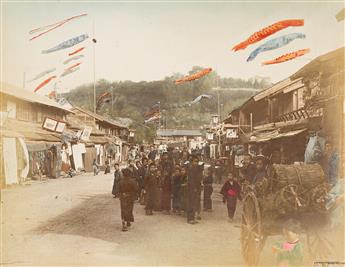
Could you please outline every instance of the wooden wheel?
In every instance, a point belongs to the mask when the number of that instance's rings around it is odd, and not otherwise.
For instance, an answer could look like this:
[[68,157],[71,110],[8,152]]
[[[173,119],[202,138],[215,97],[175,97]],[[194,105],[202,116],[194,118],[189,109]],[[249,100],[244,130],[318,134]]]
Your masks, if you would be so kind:
[[250,266],[254,266],[258,264],[259,256],[264,244],[265,239],[262,235],[261,224],[261,216],[258,202],[256,196],[252,193],[248,193],[243,202],[242,220],[241,231],[241,238],[242,254],[244,258],[246,263]]
[[308,207],[309,201],[309,197],[308,195],[303,188],[295,184],[291,184],[286,186],[281,190],[280,195],[281,199],[284,204],[285,207],[289,209],[296,210],[304,209]]
[[328,184],[320,184],[312,190],[311,199],[311,204],[316,211],[323,213],[327,212],[326,207],[327,196],[329,192],[330,189]]

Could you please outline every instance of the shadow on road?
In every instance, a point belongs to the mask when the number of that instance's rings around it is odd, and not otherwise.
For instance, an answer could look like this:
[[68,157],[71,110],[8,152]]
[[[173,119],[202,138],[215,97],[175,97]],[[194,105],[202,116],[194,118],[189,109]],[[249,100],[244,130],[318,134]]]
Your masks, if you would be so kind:
[[56,217],[49,220],[32,231],[38,234],[53,233],[57,234],[76,235],[100,239],[112,242],[119,242],[119,236],[111,233],[118,232],[120,231],[120,224],[118,199],[114,199],[108,194],[102,194],[96,195],[83,196],[84,200],[81,204]]

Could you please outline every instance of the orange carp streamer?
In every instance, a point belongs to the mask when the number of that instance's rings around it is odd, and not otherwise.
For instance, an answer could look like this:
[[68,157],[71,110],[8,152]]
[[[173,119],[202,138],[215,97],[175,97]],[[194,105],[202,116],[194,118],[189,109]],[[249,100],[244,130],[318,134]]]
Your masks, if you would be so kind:
[[31,38],[30,41],[35,39],[57,28],[62,26],[66,23],[77,18],[83,17],[88,15],[86,14],[82,14],[80,15],[74,16],[52,24],[37,28],[30,31],[29,34],[35,34],[33,33],[41,32],[41,33]]
[[37,86],[34,90],[34,92],[36,92],[51,81],[53,79],[58,77],[54,75],[55,76],[52,76],[45,80]]
[[260,41],[261,40],[275,33],[288,27],[297,26],[303,26],[304,24],[304,20],[302,19],[292,19],[290,20],[283,20],[275,23],[256,32],[249,37],[244,41],[237,45],[232,48],[232,50],[237,51],[245,48],[250,45]]
[[196,80],[206,75],[211,72],[212,72],[212,68],[205,68],[207,69],[203,69],[203,70],[191,75],[183,77],[184,78],[175,81],[175,84],[179,84],[190,81]]
[[85,47],[82,47],[68,54],[68,56],[71,56],[76,54],[85,49]]
[[79,63],[75,63],[75,64],[71,66],[64,70],[66,71],[70,70],[80,65],[82,62],[77,62]]
[[310,49],[304,49],[296,51],[286,54],[285,54],[281,56],[270,61],[266,61],[261,64],[264,65],[268,65],[282,63],[304,55],[310,52]]

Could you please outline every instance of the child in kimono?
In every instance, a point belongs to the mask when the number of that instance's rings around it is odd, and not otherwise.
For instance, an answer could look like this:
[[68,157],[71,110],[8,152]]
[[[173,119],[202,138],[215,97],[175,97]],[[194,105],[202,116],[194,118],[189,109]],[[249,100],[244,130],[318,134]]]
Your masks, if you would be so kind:
[[228,218],[229,222],[232,222],[236,210],[237,200],[237,199],[241,200],[241,187],[237,180],[233,175],[234,174],[230,173],[228,175],[228,179],[224,184],[220,192],[223,196],[223,203],[227,203],[228,214]]
[[277,254],[277,265],[280,267],[297,266],[301,266],[303,263],[303,247],[299,239],[300,226],[298,222],[294,220],[288,220],[283,227],[283,235],[285,239],[284,243],[272,247],[272,251]]

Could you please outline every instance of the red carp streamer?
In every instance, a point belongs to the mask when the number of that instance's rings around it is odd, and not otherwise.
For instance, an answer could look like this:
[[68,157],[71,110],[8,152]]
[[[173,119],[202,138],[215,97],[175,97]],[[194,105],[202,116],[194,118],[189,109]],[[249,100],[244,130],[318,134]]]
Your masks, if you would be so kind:
[[70,70],[80,65],[82,62],[78,62],[80,63],[77,63],[71,66],[64,70],[66,71]]
[[29,32],[29,34],[33,34],[38,32],[45,31],[31,38],[30,40],[33,40],[55,29],[74,19],[79,18],[85,16],[87,16],[87,14],[82,14],[80,15],[74,16],[64,20],[57,22],[53,24],[48,25],[34,29]]
[[55,76],[52,76],[45,80],[37,86],[34,90],[34,92],[36,92],[51,81],[53,79],[58,77],[54,75]]
[[71,56],[76,54],[85,49],[85,47],[82,47],[68,54],[68,56]]
[[205,68],[207,69],[203,69],[203,70],[191,75],[183,77],[184,78],[175,81],[175,84],[179,84],[190,81],[196,80],[206,75],[212,71],[212,68]]
[[288,27],[295,26],[303,26],[304,24],[304,20],[302,19],[293,19],[289,20],[283,20],[275,23],[254,33],[244,41],[237,45],[232,48],[232,50],[237,51],[245,48],[250,45],[260,41],[261,40],[275,33]]
[[310,52],[310,49],[304,49],[296,51],[286,54],[283,55],[270,61],[263,62],[262,65],[268,65],[282,63],[304,55]]

